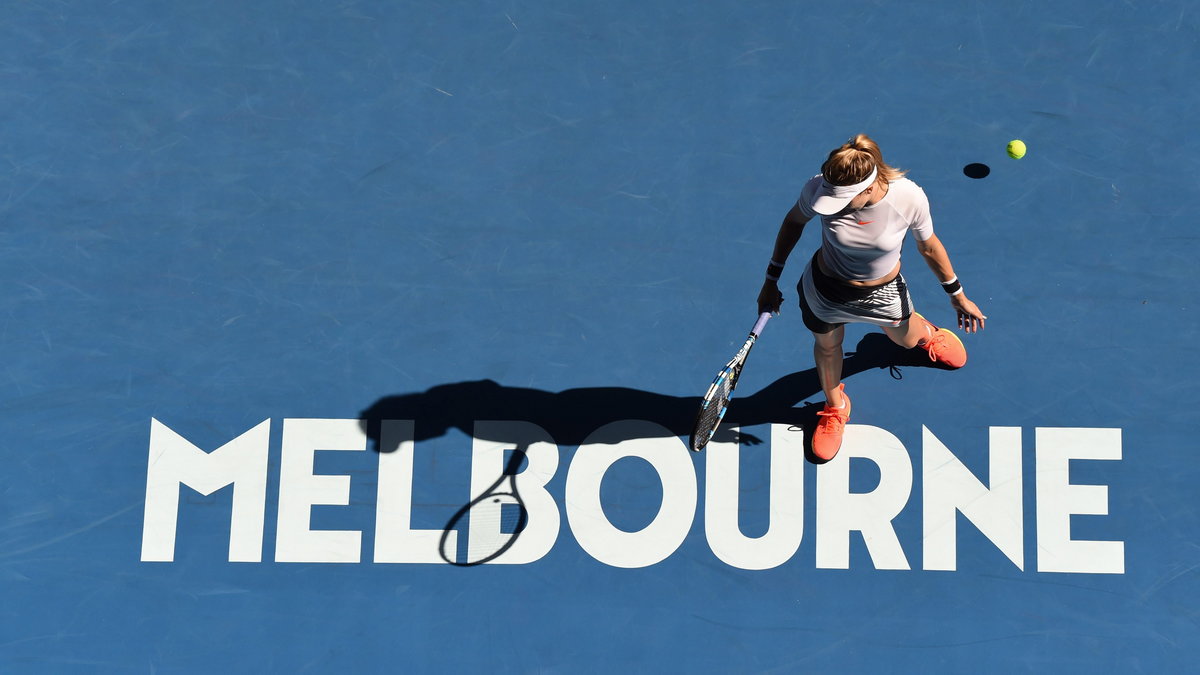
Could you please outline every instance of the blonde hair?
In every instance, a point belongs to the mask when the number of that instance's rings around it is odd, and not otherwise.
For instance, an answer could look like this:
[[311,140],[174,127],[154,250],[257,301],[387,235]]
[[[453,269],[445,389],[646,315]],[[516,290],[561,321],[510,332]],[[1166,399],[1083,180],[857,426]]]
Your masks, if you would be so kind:
[[897,169],[884,162],[878,145],[867,134],[857,134],[846,143],[831,152],[822,166],[821,171],[826,181],[833,185],[843,186],[858,183],[866,179],[874,168],[878,169],[878,180],[890,181],[895,180],[905,175],[906,171]]

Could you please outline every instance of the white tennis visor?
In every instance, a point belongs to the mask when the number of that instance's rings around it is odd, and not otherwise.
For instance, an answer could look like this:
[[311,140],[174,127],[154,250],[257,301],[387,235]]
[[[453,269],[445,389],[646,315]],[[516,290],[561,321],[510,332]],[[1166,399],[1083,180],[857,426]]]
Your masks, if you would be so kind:
[[861,182],[845,186],[834,185],[823,179],[820,187],[817,191],[811,206],[813,211],[821,215],[832,215],[842,211],[851,200],[861,192],[872,185],[878,174],[877,168],[873,168],[868,177]]

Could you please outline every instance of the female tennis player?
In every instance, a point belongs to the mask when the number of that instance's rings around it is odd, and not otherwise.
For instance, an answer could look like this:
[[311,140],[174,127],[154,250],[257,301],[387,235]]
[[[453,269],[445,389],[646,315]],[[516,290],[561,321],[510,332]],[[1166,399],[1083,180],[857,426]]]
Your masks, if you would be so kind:
[[937,327],[912,310],[912,302],[901,270],[901,251],[906,231],[912,231],[918,250],[947,293],[961,329],[970,334],[984,328],[985,316],[964,293],[945,248],[934,233],[928,200],[921,187],[904,177],[905,172],[885,164],[876,142],[861,133],[830,153],[819,174],[808,181],[781,225],[758,301],[759,311],[779,311],[783,297],[776,283],[808,220],[819,215],[823,242],[808,264],[797,287],[803,322],[815,337],[814,358],[826,402],[812,441],[812,453],[825,461],[834,457],[840,448],[844,428],[852,408],[841,381],[844,325],[852,321],[879,325],[891,340],[905,348],[923,348],[932,360],[952,368],[962,367],[968,359],[964,345],[953,331]]

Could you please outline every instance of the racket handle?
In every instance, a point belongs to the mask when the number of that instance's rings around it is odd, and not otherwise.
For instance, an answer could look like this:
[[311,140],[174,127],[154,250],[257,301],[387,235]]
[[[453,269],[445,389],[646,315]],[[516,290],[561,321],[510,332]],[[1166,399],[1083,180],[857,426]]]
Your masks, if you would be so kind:
[[762,312],[760,315],[751,332],[753,335],[758,336],[761,332],[772,315],[771,312]]

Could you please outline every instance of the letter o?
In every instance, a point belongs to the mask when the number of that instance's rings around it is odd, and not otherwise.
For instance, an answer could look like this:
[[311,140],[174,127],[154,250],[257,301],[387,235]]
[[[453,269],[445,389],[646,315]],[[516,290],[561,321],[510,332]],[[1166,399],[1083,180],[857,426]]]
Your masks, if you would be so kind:
[[[577,450],[568,471],[565,494],[566,512],[573,535],[584,550],[596,560],[615,567],[636,568],[656,564],[671,555],[682,543],[693,525],[697,503],[697,487],[694,467],[690,452],[682,441],[665,427],[647,421],[625,420],[608,424],[593,432]],[[649,462],[659,475],[663,490],[662,504],[654,520],[639,532],[626,532],[615,527],[605,516],[600,498],[600,486],[606,471],[617,461],[626,457],[637,457]]]

